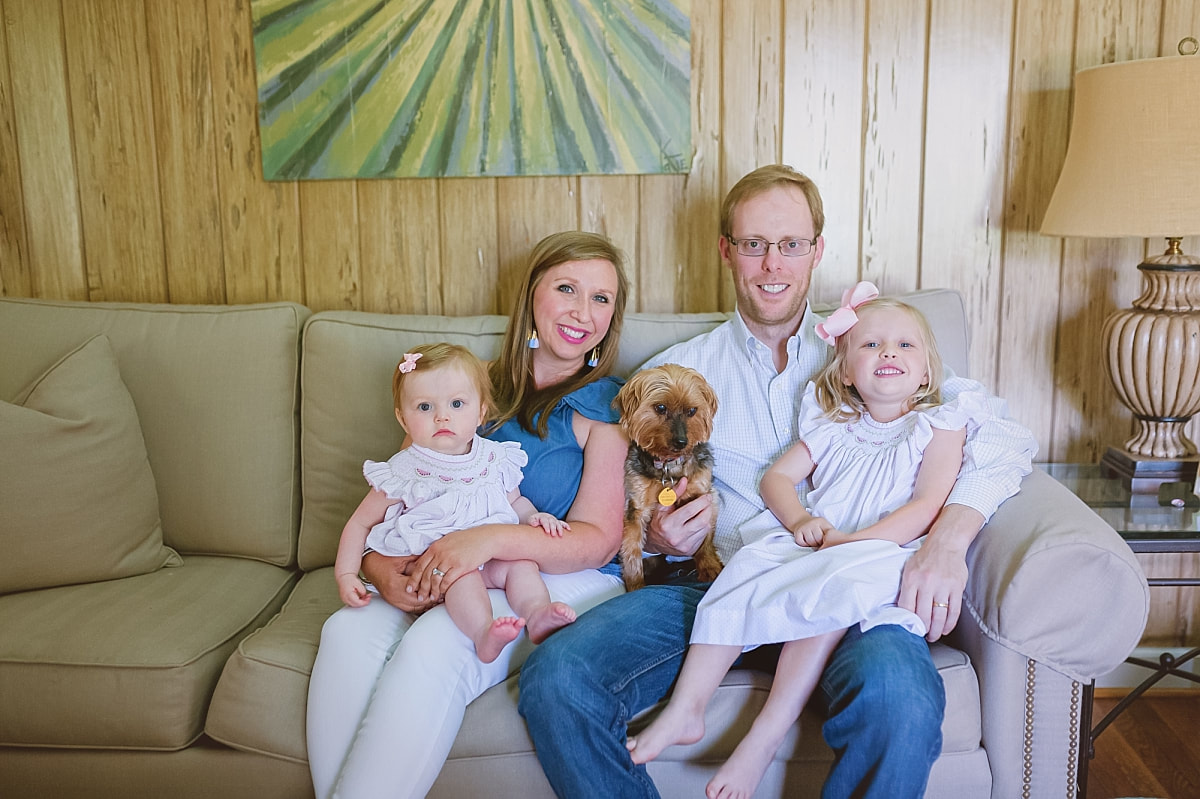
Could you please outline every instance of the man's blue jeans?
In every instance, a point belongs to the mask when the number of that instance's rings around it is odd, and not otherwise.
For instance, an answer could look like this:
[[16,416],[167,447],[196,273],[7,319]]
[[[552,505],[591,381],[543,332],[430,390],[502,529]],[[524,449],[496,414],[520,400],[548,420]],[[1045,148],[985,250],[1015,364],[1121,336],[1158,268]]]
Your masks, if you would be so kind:
[[[559,797],[659,797],[644,766],[634,766],[625,748],[626,725],[633,716],[667,696],[679,672],[698,604],[708,584],[688,583],[652,586],[608,600],[551,637],[531,654],[521,672],[519,709],[526,721],[546,776]],[[818,689],[831,715],[822,730],[837,759],[822,791],[825,799],[848,797],[922,797],[931,766],[941,752],[941,724],[945,703],[944,688],[923,639],[891,624],[863,633],[852,627],[832,656]]]

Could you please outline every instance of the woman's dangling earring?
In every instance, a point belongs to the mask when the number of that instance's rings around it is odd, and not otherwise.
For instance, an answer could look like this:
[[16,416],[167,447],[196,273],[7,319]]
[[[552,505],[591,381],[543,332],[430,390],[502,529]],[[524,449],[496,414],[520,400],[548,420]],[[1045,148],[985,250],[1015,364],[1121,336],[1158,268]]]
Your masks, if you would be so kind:
[[540,346],[540,342],[538,338],[536,327],[534,327],[531,332],[528,341],[528,349],[538,349]]
[[593,349],[587,362],[587,366],[594,368],[598,365],[599,361],[599,348],[598,346]]

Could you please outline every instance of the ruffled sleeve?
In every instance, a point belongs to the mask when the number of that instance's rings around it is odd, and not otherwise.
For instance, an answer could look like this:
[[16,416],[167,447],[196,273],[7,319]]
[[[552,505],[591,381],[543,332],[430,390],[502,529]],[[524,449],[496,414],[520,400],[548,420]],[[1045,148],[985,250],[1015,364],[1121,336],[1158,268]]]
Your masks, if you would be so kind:
[[365,461],[363,467],[364,476],[371,487],[385,494],[391,499],[400,499],[408,509],[424,501],[429,498],[429,485],[426,481],[418,479],[413,470],[410,458],[402,450],[386,462]]
[[519,486],[523,478],[523,470],[528,462],[528,456],[518,442],[489,442],[497,451],[499,455],[496,463],[496,467],[501,485],[506,493],[510,492]]
[[612,403],[625,381],[613,376],[606,376],[586,385],[567,395],[563,400],[568,406],[588,419],[608,423],[616,423],[619,419],[619,414]]
[[977,428],[983,421],[994,418],[986,396],[982,392],[964,391],[948,402],[923,412],[922,416],[927,419],[931,427],[949,430],[957,430],[965,428],[969,430]]

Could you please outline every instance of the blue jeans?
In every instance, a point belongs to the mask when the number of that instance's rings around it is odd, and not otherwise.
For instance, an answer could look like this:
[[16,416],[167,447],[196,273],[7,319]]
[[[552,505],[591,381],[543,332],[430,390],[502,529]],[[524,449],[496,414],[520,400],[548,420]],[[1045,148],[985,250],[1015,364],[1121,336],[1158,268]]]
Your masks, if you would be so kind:
[[[535,650],[522,668],[519,703],[547,778],[559,797],[659,797],[644,766],[634,766],[625,747],[626,725],[633,716],[667,696],[680,670],[698,604],[708,584],[686,583],[648,587],[610,599],[559,631]],[[864,634],[853,628],[834,652],[819,689],[831,713],[823,732],[837,759],[824,787],[823,797],[921,797],[932,765],[941,752],[941,721],[945,706],[944,688],[923,639],[895,626],[880,626]]]

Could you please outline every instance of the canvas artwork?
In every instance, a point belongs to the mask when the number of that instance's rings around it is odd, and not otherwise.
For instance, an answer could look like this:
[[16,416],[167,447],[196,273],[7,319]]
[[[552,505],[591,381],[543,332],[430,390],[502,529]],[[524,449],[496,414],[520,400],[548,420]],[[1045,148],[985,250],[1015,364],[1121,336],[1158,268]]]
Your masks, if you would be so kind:
[[690,0],[252,0],[252,12],[264,176],[269,180],[346,178],[671,173],[687,172],[690,160]]

